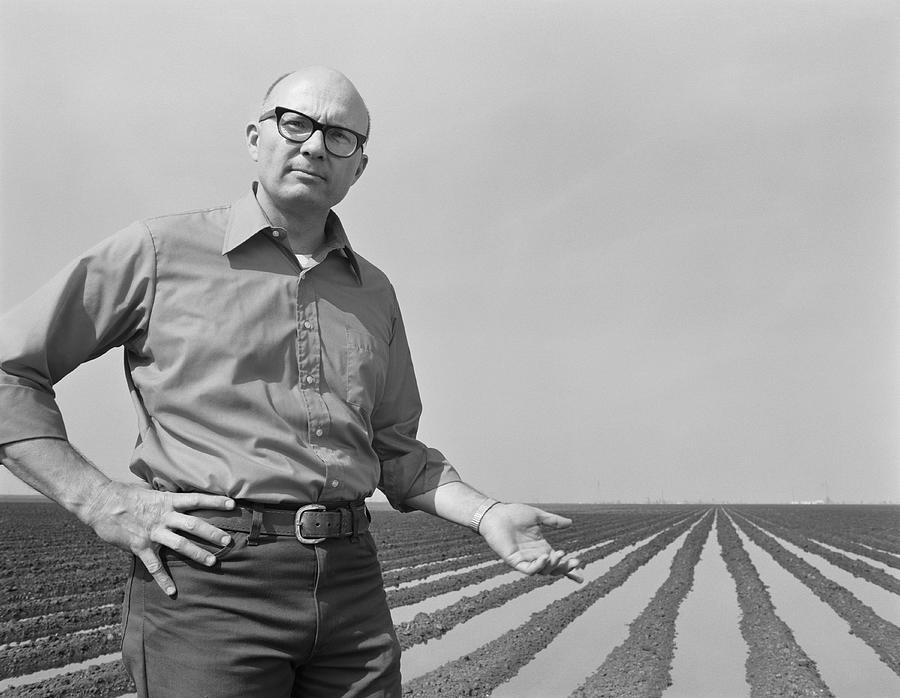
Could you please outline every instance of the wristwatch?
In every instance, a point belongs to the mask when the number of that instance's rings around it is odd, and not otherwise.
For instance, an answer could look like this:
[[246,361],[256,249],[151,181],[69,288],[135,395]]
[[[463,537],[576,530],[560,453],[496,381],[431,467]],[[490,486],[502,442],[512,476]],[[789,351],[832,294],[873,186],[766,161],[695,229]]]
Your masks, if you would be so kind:
[[468,527],[476,533],[480,533],[480,524],[485,514],[495,505],[501,503],[497,500],[489,497],[486,497],[485,499],[473,513],[468,525]]

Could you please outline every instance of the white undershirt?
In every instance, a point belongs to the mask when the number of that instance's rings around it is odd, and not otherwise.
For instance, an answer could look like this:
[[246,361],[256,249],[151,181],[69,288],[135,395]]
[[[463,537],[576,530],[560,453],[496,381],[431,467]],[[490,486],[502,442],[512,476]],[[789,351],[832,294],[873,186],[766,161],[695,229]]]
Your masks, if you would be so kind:
[[313,256],[304,254],[294,254],[300,264],[302,269],[305,271],[307,271],[315,266],[319,263]]

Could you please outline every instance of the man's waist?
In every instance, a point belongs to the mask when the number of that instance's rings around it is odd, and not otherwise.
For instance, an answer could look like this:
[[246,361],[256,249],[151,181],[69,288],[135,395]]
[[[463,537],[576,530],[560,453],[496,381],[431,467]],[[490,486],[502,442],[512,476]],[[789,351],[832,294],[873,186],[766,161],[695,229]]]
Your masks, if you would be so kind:
[[329,538],[355,537],[369,530],[370,517],[364,501],[315,503],[294,508],[276,507],[238,500],[234,510],[201,509],[188,512],[221,529],[234,532],[246,532],[254,536],[260,535],[291,536],[306,544],[315,544]]

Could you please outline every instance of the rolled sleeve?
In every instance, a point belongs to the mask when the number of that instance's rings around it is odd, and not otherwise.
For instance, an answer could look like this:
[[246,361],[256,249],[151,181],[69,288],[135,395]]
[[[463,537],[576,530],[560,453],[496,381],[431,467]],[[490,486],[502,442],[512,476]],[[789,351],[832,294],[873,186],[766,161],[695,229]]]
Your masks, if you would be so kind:
[[421,409],[421,403],[402,317],[395,299],[395,311],[393,332],[390,344],[387,377],[384,393],[381,400],[374,410],[372,419],[374,431],[373,446],[381,462],[381,475],[379,487],[394,508],[404,512],[413,510],[404,503],[407,499],[460,479],[455,469],[437,449],[428,447],[416,438]]
[[39,290],[0,319],[0,445],[31,438],[66,438],[64,423],[55,399],[53,385],[81,364],[101,355],[111,348],[125,344],[145,330],[149,318],[155,281],[155,254],[152,241],[144,224],[133,224],[90,250],[65,268]]

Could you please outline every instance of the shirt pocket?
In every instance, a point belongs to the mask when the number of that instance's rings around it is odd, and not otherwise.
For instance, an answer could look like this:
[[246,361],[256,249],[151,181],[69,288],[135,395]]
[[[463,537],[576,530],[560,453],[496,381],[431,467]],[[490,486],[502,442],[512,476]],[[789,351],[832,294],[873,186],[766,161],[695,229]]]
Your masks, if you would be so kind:
[[388,363],[388,345],[381,340],[367,333],[352,329],[346,327],[346,370],[345,375],[346,399],[348,403],[361,407],[370,412],[380,399],[383,392]]

